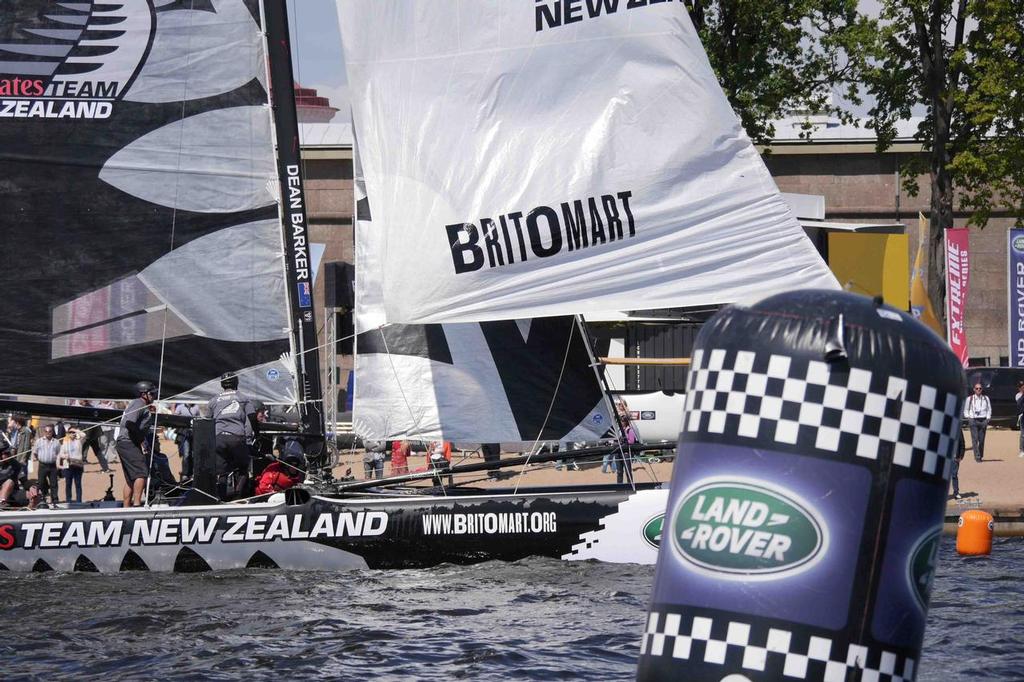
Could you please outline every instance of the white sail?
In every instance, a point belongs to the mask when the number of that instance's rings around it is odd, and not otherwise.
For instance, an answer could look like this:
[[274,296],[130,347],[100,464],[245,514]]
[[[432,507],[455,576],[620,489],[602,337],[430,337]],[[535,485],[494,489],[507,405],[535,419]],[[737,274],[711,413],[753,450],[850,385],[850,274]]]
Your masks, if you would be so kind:
[[614,0],[587,2],[424,2],[339,0],[339,16],[357,133],[374,220],[386,226],[383,252],[389,275],[383,282],[384,318],[390,322],[448,322],[727,303],[784,289],[838,285],[797,223],[721,91],[682,3],[642,5]]
[[380,253],[383,231],[371,218],[372,205],[368,204],[357,150],[354,156],[354,187],[356,202],[356,345],[353,431],[366,439],[439,439],[476,442],[591,441],[605,437],[612,425],[610,416],[577,326],[571,318],[502,322],[417,325],[383,325],[381,283],[386,273]]

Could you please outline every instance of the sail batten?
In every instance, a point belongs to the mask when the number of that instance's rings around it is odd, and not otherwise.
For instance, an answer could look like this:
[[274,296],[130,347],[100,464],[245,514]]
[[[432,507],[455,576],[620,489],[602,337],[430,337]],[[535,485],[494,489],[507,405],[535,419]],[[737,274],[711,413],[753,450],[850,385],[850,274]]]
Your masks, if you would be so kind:
[[339,1],[339,14],[357,133],[375,222],[384,226],[382,254],[389,268],[381,284],[384,321],[402,323],[449,323],[736,302],[782,289],[838,286],[795,220],[720,89],[682,3],[655,4],[626,11],[627,3],[608,3],[617,8],[568,22],[540,17],[549,3],[413,3]]

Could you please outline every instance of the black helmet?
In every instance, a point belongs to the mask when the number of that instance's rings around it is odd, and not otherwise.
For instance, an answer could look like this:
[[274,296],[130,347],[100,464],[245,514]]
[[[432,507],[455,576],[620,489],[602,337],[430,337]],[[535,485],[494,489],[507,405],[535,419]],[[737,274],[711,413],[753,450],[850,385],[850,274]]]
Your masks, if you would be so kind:
[[282,461],[286,464],[297,469],[302,469],[304,464],[303,459],[298,453],[290,452],[284,455]]
[[221,376],[220,383],[222,388],[229,389],[237,389],[239,382],[238,375],[234,372],[226,372]]
[[267,409],[264,403],[256,398],[251,401],[251,405],[254,413],[258,413]]
[[139,381],[134,385],[135,395],[141,395],[151,393],[156,393],[156,386],[152,382],[148,381]]

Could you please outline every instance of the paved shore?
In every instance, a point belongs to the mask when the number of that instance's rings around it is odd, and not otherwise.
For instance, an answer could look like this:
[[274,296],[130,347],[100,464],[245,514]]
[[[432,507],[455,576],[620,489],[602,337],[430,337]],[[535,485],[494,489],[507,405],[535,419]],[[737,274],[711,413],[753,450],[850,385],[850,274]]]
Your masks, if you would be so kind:
[[[969,508],[979,508],[1005,514],[1024,513],[1024,458],[1018,458],[1018,432],[1006,429],[988,429],[985,458],[981,463],[975,461],[969,449],[960,469],[960,489],[964,499],[957,501],[950,497],[946,513],[954,514]],[[581,464],[580,470],[567,469],[557,470],[553,463],[506,469],[502,481],[488,480],[486,471],[466,474],[456,479],[477,487],[548,486],[606,483],[615,481],[615,474],[601,473],[599,461]],[[109,484],[109,476],[103,474],[91,454],[84,478],[84,500],[101,500]],[[670,481],[673,464],[662,462],[654,464],[635,464],[634,473],[636,481]],[[362,451],[342,453],[340,465],[335,469],[335,476],[341,478],[348,471],[357,479],[363,479]],[[114,475],[114,495],[120,500],[124,480],[119,464],[111,464]],[[169,455],[172,470],[177,475],[181,469],[174,444],[164,442],[164,449]],[[409,458],[410,470],[426,469],[426,457],[420,453]],[[454,464],[481,462],[479,455],[455,453]],[[59,499],[64,500],[64,484],[62,480]],[[385,475],[390,474],[390,463],[385,464]],[[965,433],[966,443],[970,446],[969,434]]]

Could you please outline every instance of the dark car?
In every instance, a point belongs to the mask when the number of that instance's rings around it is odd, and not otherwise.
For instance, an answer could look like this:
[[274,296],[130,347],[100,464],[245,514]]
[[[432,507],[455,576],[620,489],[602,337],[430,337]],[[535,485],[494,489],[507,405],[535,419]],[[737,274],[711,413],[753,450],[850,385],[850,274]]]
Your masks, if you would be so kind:
[[992,407],[992,425],[1019,428],[1017,421],[1017,410],[1015,398],[1017,392],[1016,381],[1024,381],[1024,369],[1001,367],[972,367],[965,370],[968,381],[968,391],[976,384],[981,383],[984,388],[984,393],[989,396]]

